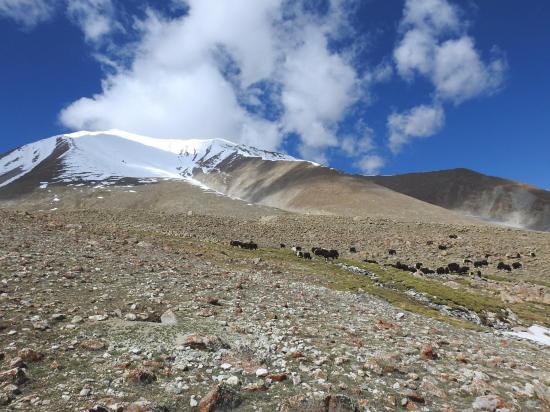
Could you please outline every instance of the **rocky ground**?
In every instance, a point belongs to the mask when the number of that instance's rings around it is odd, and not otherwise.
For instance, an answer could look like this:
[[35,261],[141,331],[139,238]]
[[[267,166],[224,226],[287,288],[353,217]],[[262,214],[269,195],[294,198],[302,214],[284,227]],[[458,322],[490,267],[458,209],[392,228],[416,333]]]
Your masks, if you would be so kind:
[[[258,411],[373,411],[414,410],[437,411],[550,411],[550,348],[514,338],[488,321],[496,316],[509,328],[549,322],[547,265],[550,254],[550,234],[477,226],[428,225],[367,218],[353,219],[284,215],[249,219],[225,217],[133,212],[67,212],[29,213],[0,210],[0,408],[8,410],[131,411],[229,410]],[[432,266],[491,253],[490,264],[480,276],[450,276],[439,279],[398,272],[383,265],[399,260]],[[280,243],[332,247],[343,250],[356,245],[358,254],[342,253],[347,268],[317,260],[308,263],[277,247]],[[468,310],[484,319],[481,323],[469,322],[429,305]],[[256,240],[261,248],[256,252],[227,247],[228,239]],[[510,274],[497,272],[494,265],[499,261],[522,261],[523,268]],[[350,271],[349,266],[370,273],[372,277]],[[361,262],[366,256],[379,262],[375,265]],[[389,248],[396,249],[396,256],[386,255]],[[436,247],[443,243],[449,247],[445,252]],[[424,304],[417,294],[431,300]]]

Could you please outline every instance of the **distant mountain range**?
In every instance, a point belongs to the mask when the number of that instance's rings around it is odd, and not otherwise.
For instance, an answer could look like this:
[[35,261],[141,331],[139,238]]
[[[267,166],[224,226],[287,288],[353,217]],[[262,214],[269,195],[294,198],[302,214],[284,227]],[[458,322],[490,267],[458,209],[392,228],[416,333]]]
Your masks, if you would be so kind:
[[[0,156],[0,200],[23,208],[32,204],[36,208],[38,199],[51,197],[51,188],[66,186],[91,187],[128,184],[146,186],[160,183],[167,180],[185,185],[191,184],[252,203],[299,213],[324,214],[351,216],[373,216],[410,221],[473,222],[475,217],[533,229],[550,230],[550,192],[502,179],[482,175],[465,169],[394,176],[367,177],[347,174],[279,153],[266,151],[220,139],[193,140],[157,139],[114,130],[105,132],[80,132],[56,136],[26,145]],[[165,192],[156,187],[154,196],[171,198],[169,204],[177,211],[177,190],[172,183]],[[137,197],[131,207],[151,207],[150,199],[141,203]],[[78,201],[58,207],[82,207]],[[142,196],[148,190],[140,190]]]

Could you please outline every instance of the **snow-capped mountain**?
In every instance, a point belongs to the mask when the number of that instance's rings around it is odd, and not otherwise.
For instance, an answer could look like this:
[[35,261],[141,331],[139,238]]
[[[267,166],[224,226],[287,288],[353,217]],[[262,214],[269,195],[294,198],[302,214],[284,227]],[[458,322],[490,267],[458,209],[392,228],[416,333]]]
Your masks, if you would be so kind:
[[[79,132],[55,136],[26,145],[0,156],[0,201],[11,201],[16,207],[35,204],[38,208],[83,207],[84,186],[92,191],[107,187],[114,189],[138,185],[142,197],[134,196],[135,201],[129,206],[126,197],[119,201],[113,198],[112,203],[115,207],[150,207],[153,196],[166,203],[166,209],[177,209],[189,183],[220,195],[252,204],[267,206],[294,212],[355,216],[379,216],[399,219],[444,222],[470,221],[472,215],[507,224],[539,230],[550,230],[550,192],[503,180],[470,173],[452,171],[388,177],[368,177],[348,174],[279,153],[266,151],[220,139],[197,140],[160,139],[136,135],[118,130],[102,132]],[[72,195],[59,200],[64,189],[70,189]],[[107,204],[103,193],[92,197]]]
[[220,163],[236,158],[258,158],[270,161],[284,160],[289,161],[297,161],[292,157],[279,153],[266,151],[243,145],[239,145],[222,139],[191,140],[161,139],[142,136],[118,130],[112,130],[103,132],[79,132],[51,137],[21,147],[0,158],[0,188],[21,178],[47,163],[53,164],[48,170],[56,170],[43,178],[50,183],[62,182],[115,180],[121,178],[162,178],[192,180],[194,170],[199,170],[203,173],[212,172]]

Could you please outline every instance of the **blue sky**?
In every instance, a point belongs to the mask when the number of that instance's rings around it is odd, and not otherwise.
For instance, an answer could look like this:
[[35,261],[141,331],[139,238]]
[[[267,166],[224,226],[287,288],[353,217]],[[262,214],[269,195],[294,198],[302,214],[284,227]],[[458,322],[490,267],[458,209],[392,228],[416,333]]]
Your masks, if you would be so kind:
[[485,2],[438,0],[319,0],[250,2],[245,0],[133,1],[97,0],[0,0],[0,153],[41,138],[72,130],[117,128],[158,137],[221,137],[266,148],[280,149],[354,173],[391,174],[462,167],[550,188],[550,26],[550,3],[542,0]]

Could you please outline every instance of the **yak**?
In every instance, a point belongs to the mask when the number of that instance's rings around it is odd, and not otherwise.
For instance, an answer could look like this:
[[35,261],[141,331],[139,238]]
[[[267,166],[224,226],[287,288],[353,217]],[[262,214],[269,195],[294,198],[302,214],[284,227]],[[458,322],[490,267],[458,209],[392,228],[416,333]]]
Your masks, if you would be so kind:
[[503,262],[499,262],[497,266],[497,269],[500,270],[504,270],[510,272],[511,272],[512,269],[510,265],[506,264]]

